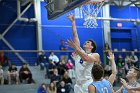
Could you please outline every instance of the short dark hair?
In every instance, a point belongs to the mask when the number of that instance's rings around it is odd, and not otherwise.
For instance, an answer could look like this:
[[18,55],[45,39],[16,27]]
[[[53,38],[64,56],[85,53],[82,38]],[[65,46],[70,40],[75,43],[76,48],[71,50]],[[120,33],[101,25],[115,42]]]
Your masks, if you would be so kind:
[[92,72],[92,76],[95,80],[99,80],[103,77],[104,73],[104,70],[102,66],[98,64],[94,64],[92,68],[91,74]]
[[90,41],[92,46],[93,46],[92,53],[96,51],[96,46],[97,48],[95,41],[94,41],[91,39],[87,40]]
[[140,77],[140,69],[139,69],[136,67],[132,67],[135,71],[133,72],[137,74],[137,77],[135,78],[139,79]]

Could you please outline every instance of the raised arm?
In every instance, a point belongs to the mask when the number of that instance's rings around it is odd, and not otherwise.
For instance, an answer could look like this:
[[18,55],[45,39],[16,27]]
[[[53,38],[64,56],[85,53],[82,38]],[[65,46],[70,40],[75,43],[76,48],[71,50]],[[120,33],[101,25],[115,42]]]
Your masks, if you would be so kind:
[[127,91],[127,93],[139,93],[139,90],[140,86],[134,87],[129,86],[123,78],[120,78],[120,80],[123,86],[118,90],[114,93],[122,93],[122,89],[125,88]]
[[122,93],[123,85],[122,87],[118,89],[115,93]]
[[139,84],[135,87],[133,87],[127,84],[127,81],[126,83],[125,79],[122,78],[120,79],[123,86],[125,88],[128,90],[128,93],[139,93],[140,91],[140,84]]
[[77,45],[79,47],[80,47],[80,43],[79,38],[77,32],[75,19],[74,15],[69,15],[68,17],[72,24],[72,30],[74,41]]
[[88,93],[96,93],[96,89],[93,85],[89,85],[88,88]]
[[88,62],[92,62],[93,64],[93,62],[98,64],[100,61],[100,55],[98,53],[94,53],[90,56],[82,50],[82,48],[78,46],[77,45],[74,41],[70,40],[67,41],[67,42],[70,47],[74,49],[79,56],[85,61]]
[[110,50],[108,53],[109,56],[108,57],[109,61],[110,60],[112,67],[112,73],[109,77],[109,79],[108,79],[111,84],[113,84],[116,77],[117,71],[115,62],[114,55]]
[[[136,86],[138,87],[130,87],[127,89],[131,90],[140,91],[140,85]],[[127,85],[127,87],[128,87],[128,86]]]

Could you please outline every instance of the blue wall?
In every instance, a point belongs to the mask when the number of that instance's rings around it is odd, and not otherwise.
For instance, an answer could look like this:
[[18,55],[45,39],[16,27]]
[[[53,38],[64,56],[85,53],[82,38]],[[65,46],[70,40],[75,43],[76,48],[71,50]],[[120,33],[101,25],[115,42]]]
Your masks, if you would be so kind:
[[[36,36],[35,27],[34,23],[23,22],[17,21],[16,23],[8,32],[4,37],[16,50],[34,50],[38,49],[36,47]],[[0,34],[2,34],[7,27],[14,21],[17,16],[16,9],[17,6],[16,1],[8,0],[6,2],[6,0],[0,3],[0,10],[1,14],[0,21]],[[21,61],[16,57],[14,53],[6,53],[6,54],[9,58],[12,63],[16,63],[17,65],[21,65]],[[19,53],[21,54],[23,58],[29,62],[31,63],[29,64],[34,64],[35,60],[31,61],[29,61],[29,57],[36,57],[36,54],[32,53]],[[33,8],[33,6],[22,16],[25,17],[29,18],[34,17]],[[0,42],[0,50],[7,50],[9,49],[1,39]],[[23,10],[24,8],[25,7],[20,8]]]
[[139,51],[140,49],[140,36],[139,38],[140,34],[140,23],[137,27],[137,33],[138,41],[137,45],[139,46],[138,49]]
[[[44,9],[45,3],[41,3],[41,9],[42,25],[43,25],[42,28],[42,34],[43,38],[42,36],[43,44],[43,49],[48,50],[58,50],[59,48],[61,38],[62,40],[63,38],[66,42],[66,40],[72,38],[72,32],[71,23],[67,18],[68,13],[54,20],[47,20],[47,12],[45,8]],[[98,47],[97,48],[97,52],[100,53],[102,59],[103,52],[102,50],[103,48],[103,44],[104,40],[103,33],[103,29],[101,27],[102,22],[100,21],[98,22],[99,24],[98,28],[94,29],[87,28],[83,27],[83,19],[76,19],[77,30],[78,32],[79,38],[81,42],[81,48],[83,44],[86,40],[91,39],[95,40],[95,43],[96,41]],[[71,12],[73,12],[72,10]]]
[[[139,29],[140,29],[139,25],[135,25],[134,22],[123,22],[111,21],[111,29],[112,33],[111,31],[112,43],[112,47],[113,49],[116,48],[119,50],[122,50],[120,49],[124,48],[129,51],[131,50],[138,49],[138,51],[140,47],[139,42],[140,44],[140,39],[139,35],[140,31]],[[120,8],[116,6],[110,6],[110,14],[112,18],[116,18],[131,19],[140,19],[140,9],[136,7],[131,6],[123,8]],[[122,27],[117,27],[117,23],[122,23]],[[118,38],[115,38],[116,37]]]
[[[61,38],[62,39],[66,40],[72,38],[72,33],[71,24],[69,20],[65,17],[70,13],[68,13],[54,20],[47,20],[47,12],[45,8],[45,4],[43,1],[41,4],[41,11],[42,31],[42,37],[43,49],[46,50],[58,50],[59,48]],[[123,47],[129,50],[137,49],[140,50],[140,36],[139,38],[140,30],[140,25],[135,26],[133,22],[117,22],[111,21],[111,31],[114,33],[111,33],[112,40],[112,44],[113,48],[118,48],[120,51]],[[35,50],[37,49],[36,42],[36,34],[35,27],[34,23],[19,22],[19,20],[10,30],[5,36],[6,39],[15,49],[20,50]],[[81,47],[85,40],[91,39],[95,40],[98,46],[97,51],[101,56],[103,63],[103,53],[104,39],[102,25],[102,21],[98,21],[99,25],[96,29],[92,29],[86,28],[83,27],[83,19],[76,19],[77,23],[77,29],[81,43]],[[16,17],[16,1],[6,0],[0,3],[0,10],[1,14],[0,21],[0,34],[11,24]],[[110,11],[110,13],[111,17],[118,18],[131,18],[140,19],[140,10],[135,7],[128,7],[120,9],[119,8],[115,6],[111,6]],[[30,64],[34,64],[35,60],[31,62],[25,57],[36,57],[36,53],[20,53],[24,58],[30,62]],[[33,5],[23,16],[23,17],[27,17],[29,18],[34,17],[33,9]],[[9,49],[4,43],[1,39],[0,42],[0,49]],[[20,65],[21,63],[16,56],[12,53],[8,54],[9,57],[15,57],[17,61],[17,64]],[[122,29],[117,27],[117,23],[122,23],[123,25]],[[24,9],[24,7],[21,8]],[[120,39],[117,38],[119,37]]]

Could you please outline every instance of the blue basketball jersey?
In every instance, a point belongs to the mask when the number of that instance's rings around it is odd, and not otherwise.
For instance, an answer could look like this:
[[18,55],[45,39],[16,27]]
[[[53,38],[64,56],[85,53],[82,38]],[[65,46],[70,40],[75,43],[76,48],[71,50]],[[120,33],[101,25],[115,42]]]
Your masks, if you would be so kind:
[[[135,87],[138,85],[136,84],[140,84],[138,82],[135,82],[129,86]],[[128,93],[127,89],[123,88],[122,89],[122,93]]]
[[128,91],[124,88],[122,88],[122,93],[128,93]]
[[101,81],[95,81],[91,84],[96,88],[96,93],[112,93],[112,87],[109,81],[104,79]]

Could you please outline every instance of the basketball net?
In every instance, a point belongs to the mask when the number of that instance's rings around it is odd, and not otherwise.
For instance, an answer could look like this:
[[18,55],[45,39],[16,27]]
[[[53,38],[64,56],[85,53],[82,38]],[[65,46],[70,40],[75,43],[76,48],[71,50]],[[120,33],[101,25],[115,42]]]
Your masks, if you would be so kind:
[[105,2],[103,1],[105,0],[101,0],[97,1],[92,0],[88,2],[80,7],[80,9],[81,9],[83,13],[84,21],[83,25],[87,28],[96,28],[98,25],[97,21],[97,17]]

